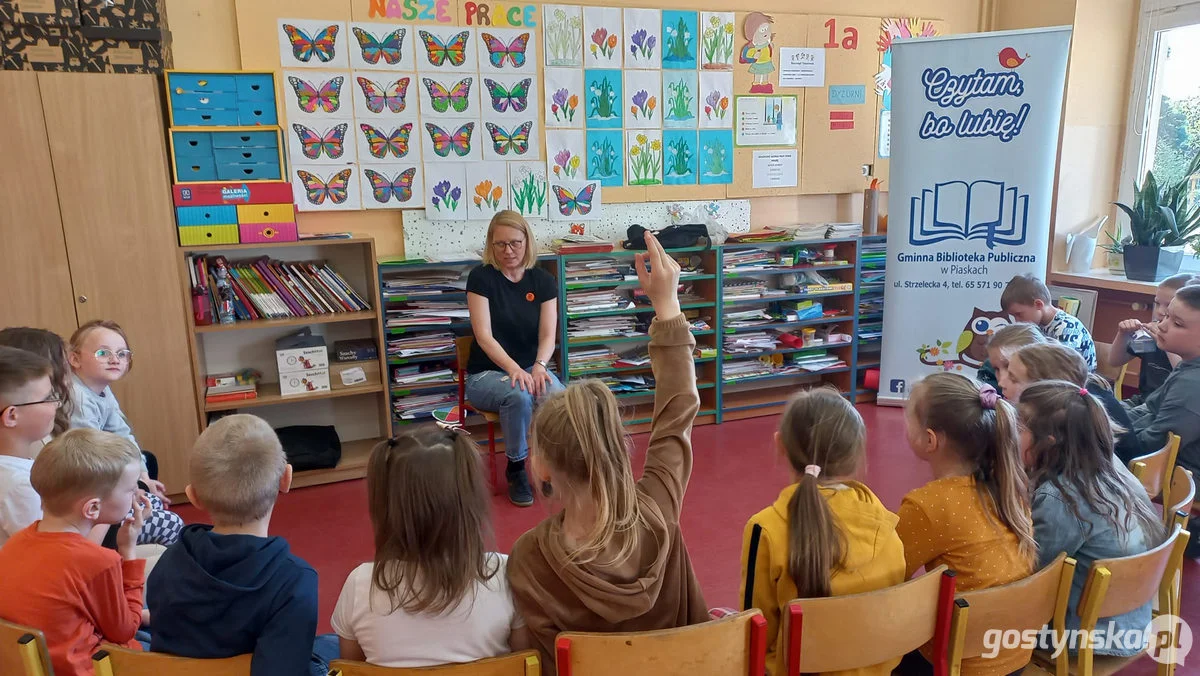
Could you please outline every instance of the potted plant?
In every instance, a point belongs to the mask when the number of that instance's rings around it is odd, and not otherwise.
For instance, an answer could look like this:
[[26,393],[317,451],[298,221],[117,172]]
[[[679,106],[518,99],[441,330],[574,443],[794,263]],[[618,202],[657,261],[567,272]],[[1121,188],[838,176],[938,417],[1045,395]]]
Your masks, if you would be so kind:
[[1118,223],[1112,231],[1105,232],[1105,236],[1109,238],[1110,242],[1097,245],[1106,252],[1106,265],[1110,273],[1115,274],[1124,274],[1123,253],[1124,246],[1130,242],[1130,237],[1124,234],[1122,226]]
[[1200,171],[1200,154],[1196,154],[1181,179],[1160,188],[1152,172],[1148,170],[1141,186],[1135,186],[1132,204],[1115,203],[1130,220],[1130,234],[1127,242],[1121,243],[1126,277],[1132,280],[1158,282],[1178,272],[1183,258],[1185,247],[1200,235],[1200,207],[1189,204],[1191,177]]

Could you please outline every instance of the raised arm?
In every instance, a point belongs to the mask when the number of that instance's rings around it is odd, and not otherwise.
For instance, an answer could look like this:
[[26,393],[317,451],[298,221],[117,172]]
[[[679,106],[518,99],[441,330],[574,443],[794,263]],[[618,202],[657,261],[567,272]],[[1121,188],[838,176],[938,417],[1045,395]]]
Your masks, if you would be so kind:
[[1119,323],[1116,334],[1107,354],[1106,361],[1110,367],[1118,368],[1131,361],[1134,357],[1128,350],[1129,342],[1133,334],[1137,332],[1143,325],[1139,320],[1129,319]]

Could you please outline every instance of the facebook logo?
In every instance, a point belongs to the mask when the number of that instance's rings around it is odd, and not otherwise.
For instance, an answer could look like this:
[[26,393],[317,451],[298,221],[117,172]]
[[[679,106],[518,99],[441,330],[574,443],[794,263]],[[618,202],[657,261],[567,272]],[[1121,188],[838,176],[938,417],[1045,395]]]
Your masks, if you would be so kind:
[[905,393],[906,389],[906,382],[902,379],[894,379],[890,381],[890,391],[893,393]]

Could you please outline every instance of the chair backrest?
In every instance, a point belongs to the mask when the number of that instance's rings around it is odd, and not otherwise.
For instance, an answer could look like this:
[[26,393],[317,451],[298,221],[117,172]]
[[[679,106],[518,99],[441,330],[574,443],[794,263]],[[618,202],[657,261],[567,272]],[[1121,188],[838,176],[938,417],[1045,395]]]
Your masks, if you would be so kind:
[[1064,622],[1076,561],[1061,552],[1058,557],[1042,569],[1023,579],[1004,585],[976,591],[961,593],[956,598],[956,618],[950,650],[952,663],[956,664],[963,659],[978,657],[988,650],[983,637],[991,630],[1012,630],[1020,632],[1040,629],[1052,621],[1057,621],[1056,629],[1061,629]]
[[1172,587],[1175,573],[1181,567],[1184,547],[1185,549],[1189,533],[1176,526],[1161,544],[1143,553],[1124,557],[1096,560],[1092,565],[1079,601],[1078,612],[1082,629],[1092,630],[1100,618],[1123,614],[1143,606]]
[[1158,451],[1142,456],[1134,458],[1129,462],[1129,468],[1142,484],[1152,499],[1162,494],[1164,505],[1169,498],[1170,482],[1181,442],[1181,438],[1173,433],[1168,433],[1168,439],[1166,445]]
[[330,665],[330,676],[401,676],[405,674],[428,674],[438,676],[540,676],[541,672],[540,662],[536,651],[528,650],[498,657],[485,659],[467,663],[413,668],[400,668],[382,667],[359,662],[344,660],[333,660]]
[[196,659],[179,657],[160,653],[138,651],[106,643],[92,657],[96,676],[160,676],[166,674],[173,676],[250,676],[251,655],[247,654],[223,659]]
[[942,565],[913,580],[881,590],[850,595],[789,601],[784,618],[783,646],[787,675],[857,669],[896,659],[925,644],[932,642],[936,676],[946,673],[950,625],[954,596],[954,574]]
[[40,630],[0,620],[0,674],[16,676],[51,676],[53,672],[44,635]]
[[[1174,470],[1170,484],[1169,495],[1170,503],[1164,503],[1163,513],[1164,523],[1169,529],[1173,523],[1179,523],[1181,527],[1186,529],[1188,520],[1195,501],[1196,488],[1192,473],[1183,467],[1177,465]],[[1177,513],[1182,513],[1183,517],[1177,517]]]
[[619,674],[654,674],[658,676],[762,676],[765,672],[766,636],[766,621],[758,610],[749,610],[717,620],[675,629],[627,633],[594,633],[562,632],[556,638],[556,663],[558,676],[587,676]]

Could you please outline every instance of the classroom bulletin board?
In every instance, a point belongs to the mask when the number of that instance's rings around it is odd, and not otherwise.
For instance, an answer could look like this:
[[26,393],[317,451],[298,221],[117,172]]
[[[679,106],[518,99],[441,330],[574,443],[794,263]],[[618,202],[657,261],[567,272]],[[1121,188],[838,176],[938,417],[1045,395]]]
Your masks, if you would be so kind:
[[[640,4],[650,12],[580,3],[566,7],[580,7],[585,95],[590,90],[592,69],[619,71],[624,80],[660,95],[655,129],[632,126],[627,94],[622,101],[622,126],[607,131],[607,138],[622,139],[622,177],[603,183],[603,202],[614,203],[857,193],[869,183],[864,167],[888,189],[887,147],[880,138],[889,116],[890,44],[894,38],[945,34],[944,21],[766,11],[770,40],[769,63],[760,50],[747,58],[746,20],[753,14],[657,8],[655,0]],[[546,17],[543,4],[475,0],[235,0],[241,67],[247,70],[283,70],[277,33],[280,19],[383,23],[421,26],[531,30],[536,47],[536,142],[545,146],[538,153],[539,162],[552,163],[551,141],[577,129],[587,143],[595,130],[585,123],[569,130],[546,124],[551,102],[545,82],[565,76],[560,67],[547,74]],[[724,149],[733,156],[728,176],[706,179],[704,154],[692,165],[699,179],[683,182],[666,180],[667,168],[647,184],[632,179],[629,151],[641,133],[662,150],[662,162],[669,165],[668,146],[681,138],[700,141],[693,152],[704,153],[706,138],[724,140],[736,132],[738,105],[757,106],[765,98],[773,99],[795,99],[795,119],[782,121],[795,127],[794,143],[786,146],[755,147],[730,143]],[[793,187],[754,188],[755,151],[795,151],[797,185]],[[780,77],[790,71],[783,59],[800,49],[817,50],[823,61],[821,86],[781,86]],[[632,35],[656,22],[659,53],[652,68],[639,61]],[[621,65],[606,66],[601,59],[609,40],[596,41],[596,23],[607,19],[621,35],[614,46],[622,54]],[[672,50],[664,60],[668,40],[696,31],[692,62]],[[704,42],[709,27],[733,36],[732,54]],[[696,123],[672,123],[666,118],[684,103],[690,102]],[[396,220],[395,212],[362,212],[370,219]],[[688,86],[686,97],[671,102],[672,85]],[[624,13],[624,20],[617,25],[614,13]],[[601,47],[594,55],[588,47]]]

